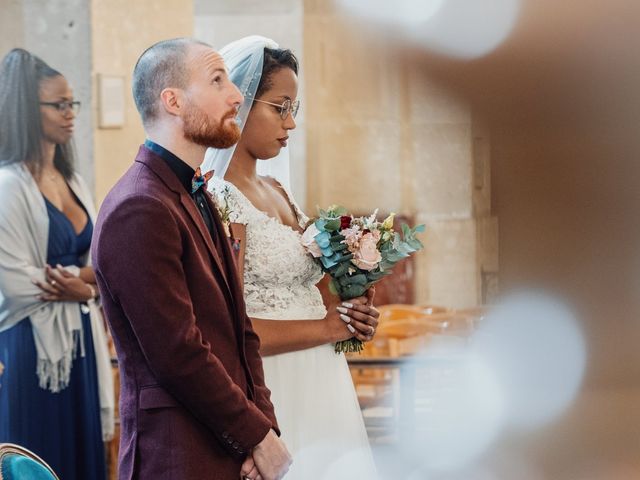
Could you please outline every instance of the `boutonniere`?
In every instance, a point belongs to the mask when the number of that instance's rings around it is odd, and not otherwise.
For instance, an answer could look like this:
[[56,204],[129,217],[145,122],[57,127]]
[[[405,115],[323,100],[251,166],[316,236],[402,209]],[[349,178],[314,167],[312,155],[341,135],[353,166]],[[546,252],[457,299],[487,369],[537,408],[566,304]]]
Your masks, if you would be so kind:
[[221,195],[217,195],[217,200],[215,204],[221,219],[225,233],[228,238],[231,238],[230,223],[231,225],[230,216],[232,211],[229,205],[230,189],[228,185],[222,189]]

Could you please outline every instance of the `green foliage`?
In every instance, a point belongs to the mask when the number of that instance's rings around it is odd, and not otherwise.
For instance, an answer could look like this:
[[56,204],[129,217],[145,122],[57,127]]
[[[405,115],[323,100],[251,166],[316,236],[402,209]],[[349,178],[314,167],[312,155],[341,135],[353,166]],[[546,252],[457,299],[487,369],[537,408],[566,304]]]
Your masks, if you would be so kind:
[[[318,209],[319,218],[315,220],[315,225],[319,232],[315,237],[315,241],[321,249],[323,256],[317,259],[325,273],[331,276],[329,287],[330,291],[345,300],[365,295],[367,290],[378,281],[391,273],[391,269],[400,261],[423,248],[423,244],[416,238],[416,234],[424,232],[426,226],[420,225],[412,228],[405,224],[401,225],[401,233],[389,230],[389,226],[384,227],[382,223],[375,221],[372,216],[367,219],[352,219],[352,225],[373,230],[378,229],[381,233],[381,238],[377,245],[382,258],[377,267],[371,271],[364,270],[358,267],[351,261],[354,255],[349,251],[347,245],[343,242],[345,237],[340,234],[341,222],[341,216],[347,216],[348,212],[344,207],[333,205],[326,210]],[[345,352],[360,352],[363,348],[362,342],[354,337],[346,341],[336,343],[335,348],[336,353]]]

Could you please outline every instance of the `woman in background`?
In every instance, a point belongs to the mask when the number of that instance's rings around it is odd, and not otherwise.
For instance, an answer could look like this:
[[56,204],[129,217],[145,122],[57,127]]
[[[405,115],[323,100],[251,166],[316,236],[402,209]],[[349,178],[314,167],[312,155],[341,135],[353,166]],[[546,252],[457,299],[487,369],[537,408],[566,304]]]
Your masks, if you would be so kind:
[[92,269],[88,264],[88,253],[92,235],[94,211],[89,190],[75,171],[71,143],[75,116],[79,106],[65,77],[37,57],[22,49],[14,49],[5,56],[0,67],[0,361],[4,366],[0,396],[0,441],[18,444],[36,452],[64,480],[105,478],[104,440],[113,435],[113,386],[104,325],[95,301],[97,291]]

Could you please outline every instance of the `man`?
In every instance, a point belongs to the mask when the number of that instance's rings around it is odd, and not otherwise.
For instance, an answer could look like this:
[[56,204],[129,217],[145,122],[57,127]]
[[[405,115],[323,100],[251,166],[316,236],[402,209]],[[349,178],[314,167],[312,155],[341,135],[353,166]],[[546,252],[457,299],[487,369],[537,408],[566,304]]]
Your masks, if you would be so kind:
[[142,54],[133,72],[133,94],[147,137],[133,164],[106,197],[96,224],[92,255],[102,300],[112,331],[120,363],[121,383],[120,415],[122,428],[119,464],[119,479],[232,479],[245,478],[280,479],[286,472],[292,460],[280,439],[269,390],[265,387],[258,339],[247,316],[232,254],[219,216],[206,191],[206,180],[194,172],[202,161],[207,147],[227,148],[237,142],[240,133],[234,117],[243,97],[229,79],[222,58],[208,45],[189,39],[176,39],[157,43]]

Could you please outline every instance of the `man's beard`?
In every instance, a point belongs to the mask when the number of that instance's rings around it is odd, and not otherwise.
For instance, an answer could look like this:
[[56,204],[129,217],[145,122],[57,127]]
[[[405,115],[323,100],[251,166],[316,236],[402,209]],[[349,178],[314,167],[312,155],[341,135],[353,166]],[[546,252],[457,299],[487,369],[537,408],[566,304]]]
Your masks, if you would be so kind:
[[236,116],[235,110],[231,111],[221,119],[217,125],[213,125],[206,113],[194,105],[190,105],[188,110],[184,118],[184,135],[186,139],[201,146],[223,149],[229,148],[238,142],[241,132],[239,127],[236,122],[226,123],[226,121],[231,115]]

